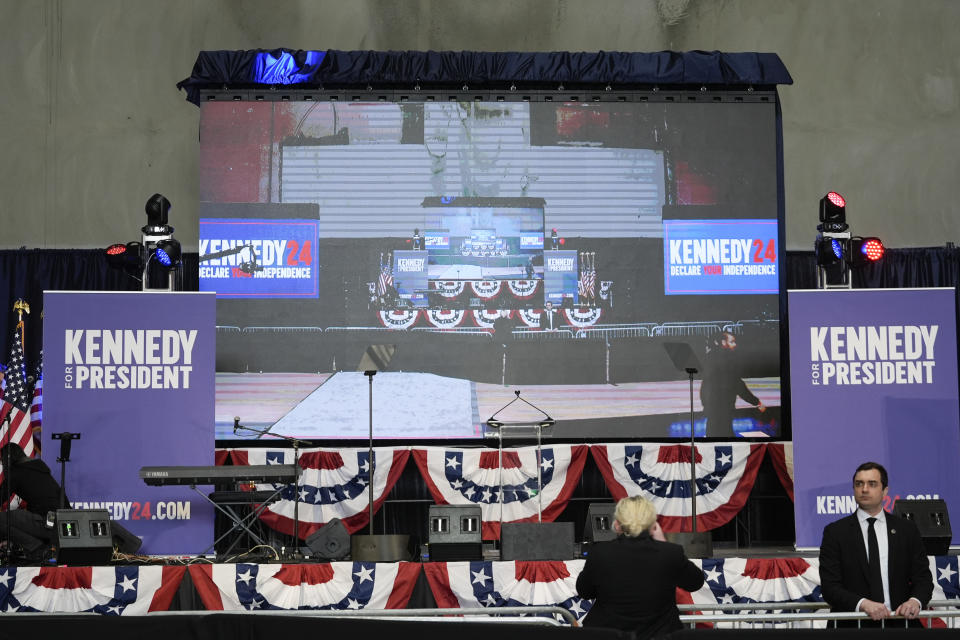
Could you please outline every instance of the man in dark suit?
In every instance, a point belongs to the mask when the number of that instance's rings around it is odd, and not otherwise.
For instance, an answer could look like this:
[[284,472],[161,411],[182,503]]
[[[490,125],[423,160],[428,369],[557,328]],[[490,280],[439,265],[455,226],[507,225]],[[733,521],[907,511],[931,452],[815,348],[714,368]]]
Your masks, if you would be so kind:
[[539,324],[540,330],[547,330],[551,331],[557,329],[557,321],[555,315],[556,312],[553,305],[552,301],[547,301],[541,314]]
[[681,546],[667,542],[656,520],[656,510],[650,502],[639,496],[619,500],[615,513],[614,528],[619,535],[616,540],[592,546],[576,585],[579,596],[596,600],[583,623],[587,627],[607,627],[635,633],[636,639],[655,638],[682,628],[676,603],[676,587],[695,592],[705,583],[701,569],[687,559]]
[[873,620],[878,621],[893,615],[914,619],[931,598],[933,583],[919,531],[913,522],[885,512],[881,507],[888,492],[887,470],[876,462],[865,462],[858,467],[853,478],[854,495],[858,508],[853,514],[825,526],[820,552],[820,572],[822,595],[833,611],[863,611]]

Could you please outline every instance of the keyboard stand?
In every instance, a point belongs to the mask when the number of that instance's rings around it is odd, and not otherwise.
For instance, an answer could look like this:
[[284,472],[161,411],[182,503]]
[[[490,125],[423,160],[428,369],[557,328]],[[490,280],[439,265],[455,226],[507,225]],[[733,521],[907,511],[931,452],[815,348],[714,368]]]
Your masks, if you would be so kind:
[[[236,538],[223,553],[217,556],[228,556],[240,540],[239,534],[244,532],[259,545],[267,544],[251,527],[271,503],[277,500],[282,492],[289,485],[281,485],[278,489],[271,491],[228,491],[214,492],[208,495],[197,489],[195,484],[189,486],[193,490],[213,505],[215,509],[225,516],[233,523],[230,529],[215,539],[213,543],[198,555],[204,555],[228,536],[234,533],[238,534]],[[255,505],[249,513],[241,515],[232,507],[241,505]]]

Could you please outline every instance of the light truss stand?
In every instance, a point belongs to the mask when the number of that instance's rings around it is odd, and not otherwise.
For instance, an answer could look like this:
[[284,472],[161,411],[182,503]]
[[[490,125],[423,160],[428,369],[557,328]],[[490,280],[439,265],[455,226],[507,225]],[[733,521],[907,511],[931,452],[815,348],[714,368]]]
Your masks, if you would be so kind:
[[165,274],[167,282],[165,287],[150,287],[150,278],[152,263],[155,259],[155,249],[160,242],[173,239],[173,227],[165,226],[168,231],[160,231],[155,227],[144,227],[142,234],[142,251],[141,262],[143,266],[141,276],[141,291],[175,291],[182,290],[182,264],[174,266]]

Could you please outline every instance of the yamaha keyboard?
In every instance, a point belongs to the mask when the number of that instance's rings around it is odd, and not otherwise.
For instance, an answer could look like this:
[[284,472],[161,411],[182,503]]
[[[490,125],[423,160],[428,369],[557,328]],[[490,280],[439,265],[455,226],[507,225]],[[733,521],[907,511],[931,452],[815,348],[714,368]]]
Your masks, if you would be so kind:
[[225,466],[160,466],[140,467],[139,476],[148,485],[158,486],[169,485],[216,485],[245,482],[266,483],[291,483],[296,479],[295,465],[286,464],[282,465],[247,465]]

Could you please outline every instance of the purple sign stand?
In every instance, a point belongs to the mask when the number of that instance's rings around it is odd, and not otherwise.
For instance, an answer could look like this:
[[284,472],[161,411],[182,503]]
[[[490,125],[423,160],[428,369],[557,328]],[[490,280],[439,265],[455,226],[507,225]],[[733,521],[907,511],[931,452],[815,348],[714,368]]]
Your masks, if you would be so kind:
[[802,290],[788,292],[796,538],[797,548],[819,548],[824,525],[856,510],[852,487],[853,470],[864,461],[883,463],[890,475],[889,498],[884,508],[891,511],[897,499],[942,498],[951,512],[960,509],[960,415],[958,391],[955,289],[951,288],[929,289]]
[[208,547],[213,536],[213,506],[187,487],[155,487],[145,485],[138,475],[141,466],[214,464],[214,419],[215,293],[44,292],[44,297],[44,390],[43,457],[58,478],[59,445],[50,435],[59,432],[80,432],[81,438],[73,442],[66,478],[66,490],[74,508],[106,508],[116,520],[143,539],[142,554],[194,554]]

